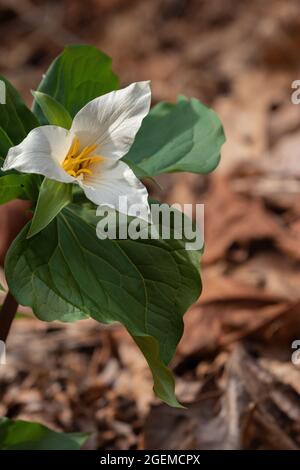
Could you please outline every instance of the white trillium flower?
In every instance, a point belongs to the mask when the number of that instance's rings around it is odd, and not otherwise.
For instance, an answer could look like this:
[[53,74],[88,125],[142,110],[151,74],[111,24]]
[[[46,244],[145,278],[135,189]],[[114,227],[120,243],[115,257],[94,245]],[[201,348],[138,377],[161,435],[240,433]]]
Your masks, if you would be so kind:
[[48,178],[64,183],[78,183],[83,190],[87,198],[97,205],[104,205],[118,210],[120,198],[127,197],[127,215],[138,216],[136,208],[141,208],[140,213],[149,214],[148,195],[146,188],[138,179],[128,165],[120,160],[129,150],[139,129],[143,119],[149,113],[151,98],[150,82],[136,82],[123,89],[111,92],[92,100],[75,115],[70,131],[56,125],[45,125],[31,130],[25,139],[18,145],[10,148],[2,168],[4,171],[13,169],[26,173],[41,174]]

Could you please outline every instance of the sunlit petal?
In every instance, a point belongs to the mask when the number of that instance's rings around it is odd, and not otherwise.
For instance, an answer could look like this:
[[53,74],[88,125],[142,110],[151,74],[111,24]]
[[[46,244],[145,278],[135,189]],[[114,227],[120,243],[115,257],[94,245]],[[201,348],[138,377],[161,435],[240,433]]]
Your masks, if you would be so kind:
[[[127,164],[123,162],[107,159],[103,163],[95,166],[96,168],[92,176],[90,176],[82,181],[80,183],[88,199],[98,205],[104,205],[118,210],[131,216],[138,216],[141,214],[146,215],[141,218],[148,218],[149,211],[148,198],[148,193],[145,187],[134,174]],[[127,197],[127,207],[120,206],[121,197]]]
[[123,89],[106,94],[93,100],[81,109],[75,117],[72,126],[71,131],[79,137],[82,146],[88,146],[97,143],[97,152],[106,157],[115,159],[119,159],[127,153],[134,140],[136,134],[139,129],[143,119],[149,111],[151,99],[151,93],[149,81],[134,83]]
[[35,127],[19,145],[10,148],[2,168],[3,171],[14,169],[26,173],[33,173],[40,174],[52,179],[62,182],[71,182],[75,180],[62,169],[61,164],[72,142],[72,137],[68,130],[55,126],[50,126]]

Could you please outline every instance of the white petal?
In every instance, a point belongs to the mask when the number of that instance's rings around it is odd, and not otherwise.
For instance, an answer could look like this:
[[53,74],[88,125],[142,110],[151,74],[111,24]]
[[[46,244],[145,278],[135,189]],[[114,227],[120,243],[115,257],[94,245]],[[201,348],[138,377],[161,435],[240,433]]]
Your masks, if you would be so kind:
[[79,137],[82,147],[96,143],[98,147],[96,153],[100,154],[105,157],[116,159],[120,159],[127,153],[144,118],[149,111],[151,99],[151,92],[149,82],[137,82],[121,90],[115,91],[94,99],[81,109],[74,118],[71,131]]
[[48,125],[34,128],[19,145],[10,148],[2,168],[3,171],[14,169],[26,173],[33,173],[40,174],[52,179],[63,182],[71,182],[75,179],[67,174],[60,165],[67,153],[72,142],[72,135],[65,129],[55,126]]
[[[94,164],[93,175],[81,181],[78,181],[80,185],[85,193],[86,197],[96,204],[111,207],[131,216],[139,216],[148,221],[150,211],[148,203],[148,193],[145,187],[134,174],[127,164],[121,161],[115,161],[107,158],[102,164]],[[126,208],[123,204],[125,195],[126,199]]]

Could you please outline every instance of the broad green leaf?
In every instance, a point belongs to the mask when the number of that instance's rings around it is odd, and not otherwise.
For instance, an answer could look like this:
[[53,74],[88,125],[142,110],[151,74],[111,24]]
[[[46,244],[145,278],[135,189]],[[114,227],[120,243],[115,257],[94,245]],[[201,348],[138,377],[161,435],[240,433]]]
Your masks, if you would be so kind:
[[5,290],[2,284],[0,282],[0,291],[5,292]]
[[26,239],[28,227],[25,228],[13,243],[6,257],[6,278],[11,291],[21,305],[30,306],[39,318],[47,321],[56,320],[75,320],[80,314],[90,316],[100,322],[106,323],[119,322],[125,326],[143,352],[153,373],[155,390],[161,399],[173,406],[177,403],[174,393],[174,380],[166,367],[173,355],[183,330],[183,315],[187,309],[199,296],[201,284],[199,274],[199,251],[185,251],[185,240],[176,240],[172,227],[170,240],[156,239],[141,239],[99,240],[96,236],[96,226],[100,219],[95,216],[95,211],[87,206],[81,207],[71,204],[58,214],[55,220],[33,239]]
[[0,418],[0,449],[3,450],[79,450],[88,438],[89,437],[87,433],[70,433],[56,432],[38,423],[30,422],[19,420],[14,421],[7,418]]
[[70,130],[72,123],[72,118],[68,112],[57,100],[46,94],[38,91],[33,91],[32,93],[36,101],[41,108],[49,124],[59,126]]
[[[30,111],[22,100],[19,94],[9,82],[4,77],[0,75],[0,80],[4,81],[6,89],[6,104],[0,104],[0,126],[7,135],[12,143],[16,145],[24,139],[30,130],[39,125],[37,120],[33,113]],[[0,132],[0,140],[3,140],[3,133]]]
[[144,355],[152,373],[154,384],[153,390],[156,395],[169,405],[178,408],[182,408],[182,405],[178,401],[174,393],[175,385],[175,380],[171,371],[163,364],[161,360],[158,341],[150,336],[133,336],[133,338],[139,348]]
[[211,171],[217,166],[220,156],[220,149],[225,140],[223,129],[219,119],[213,110],[209,109],[196,99],[187,100],[181,96],[176,105],[161,103],[153,108],[143,121],[142,125],[130,150],[123,160],[127,162],[131,161],[151,176],[164,173],[179,172],[207,173]]
[[35,210],[27,236],[29,238],[34,236],[49,224],[65,206],[71,202],[72,198],[72,184],[66,184],[45,178],[41,186]]
[[1,170],[1,167],[3,164],[5,158],[10,147],[14,145],[13,144],[12,142],[5,131],[0,127],[0,177],[6,173]]
[[[48,94],[61,104],[69,113],[73,117],[89,101],[99,96],[118,88],[118,79],[111,69],[111,59],[95,47],[87,45],[72,45],[65,48],[63,52],[54,60],[38,87],[38,91]],[[33,106],[33,111],[41,123],[45,124],[48,122],[35,99]]]
[[0,164],[2,165],[5,158],[10,147],[14,145],[13,143],[7,134],[1,126],[0,129]]
[[147,179],[153,182],[158,188],[158,189],[162,190],[162,188],[156,179],[150,175],[148,173],[133,162],[129,160],[126,160],[126,158],[123,158],[124,163],[126,163],[131,169],[134,173],[137,178],[141,180],[147,180]]
[[3,204],[11,200],[16,199],[31,200],[35,200],[37,196],[38,190],[37,184],[35,179],[33,175],[25,174],[14,173],[12,174],[5,175],[0,178],[0,204]]

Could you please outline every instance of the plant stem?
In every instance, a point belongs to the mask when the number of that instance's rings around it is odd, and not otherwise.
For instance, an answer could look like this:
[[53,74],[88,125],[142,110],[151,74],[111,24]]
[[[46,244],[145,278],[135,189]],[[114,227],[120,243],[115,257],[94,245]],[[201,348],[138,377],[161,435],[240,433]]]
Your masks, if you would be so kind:
[[8,291],[0,313],[0,340],[6,342],[10,329],[12,322],[17,311],[18,305],[18,304],[10,292],[11,291]]
[[[3,236],[2,244],[0,244],[0,263],[3,267],[6,253],[11,243],[31,217],[29,210],[31,206],[31,201],[13,200],[1,206],[0,217],[1,225],[5,225],[5,232]],[[10,292],[8,290],[4,303],[0,312],[0,340],[5,342],[8,336],[11,326],[13,320],[17,311],[18,304]]]

